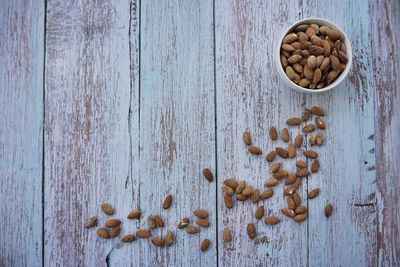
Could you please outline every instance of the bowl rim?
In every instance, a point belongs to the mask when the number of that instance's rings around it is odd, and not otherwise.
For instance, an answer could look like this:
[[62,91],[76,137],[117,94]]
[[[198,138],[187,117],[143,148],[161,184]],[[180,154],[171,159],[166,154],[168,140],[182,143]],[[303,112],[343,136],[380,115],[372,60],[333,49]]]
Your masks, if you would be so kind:
[[[294,89],[302,92],[313,93],[319,93],[328,91],[334,88],[341,83],[348,74],[350,70],[352,63],[352,50],[350,41],[345,32],[341,28],[331,21],[326,19],[315,17],[311,17],[309,18],[302,19],[293,23],[286,29],[278,40],[278,43],[275,55],[276,55],[276,62],[278,70],[282,78],[288,86]],[[287,76],[285,71],[281,63],[280,58],[280,50],[283,39],[287,34],[289,32],[299,25],[307,23],[315,23],[321,26],[325,25],[335,29],[339,31],[344,38],[344,42],[346,46],[346,50],[347,54],[349,60],[345,69],[333,83],[323,88],[319,89],[311,89],[302,87],[298,85],[291,80]]]

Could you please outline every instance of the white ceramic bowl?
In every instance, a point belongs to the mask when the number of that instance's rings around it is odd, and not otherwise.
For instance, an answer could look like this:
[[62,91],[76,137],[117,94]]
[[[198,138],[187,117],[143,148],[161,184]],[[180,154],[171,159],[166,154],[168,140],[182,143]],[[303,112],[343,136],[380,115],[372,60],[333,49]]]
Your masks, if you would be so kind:
[[[309,18],[298,21],[290,26],[282,35],[277,44],[275,54],[275,59],[277,68],[280,75],[282,79],[289,87],[301,92],[314,93],[318,93],[327,91],[332,89],[342,82],[348,74],[352,64],[352,51],[351,46],[349,40],[346,35],[342,29],[332,22],[321,18]],[[320,89],[312,89],[304,88],[298,85],[289,79],[286,74],[284,69],[281,64],[280,57],[280,50],[282,41],[285,36],[291,31],[298,26],[302,24],[310,24],[313,23],[317,24],[320,26],[328,26],[335,30],[339,31],[344,38],[344,42],[346,47],[346,51],[348,58],[348,62],[346,67],[344,71],[337,77],[333,83],[327,86]]]

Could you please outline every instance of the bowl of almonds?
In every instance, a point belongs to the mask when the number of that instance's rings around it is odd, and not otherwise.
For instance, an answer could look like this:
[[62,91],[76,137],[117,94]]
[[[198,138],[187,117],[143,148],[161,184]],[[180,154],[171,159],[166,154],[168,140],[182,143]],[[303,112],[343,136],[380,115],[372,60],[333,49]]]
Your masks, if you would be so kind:
[[342,82],[349,72],[352,62],[352,52],[349,40],[344,32],[335,24],[327,20],[319,18],[310,18],[308,19],[300,20],[289,27],[279,40],[278,47],[275,54],[278,71],[284,82],[290,87],[302,92],[309,92],[314,93],[327,91],[335,87]]

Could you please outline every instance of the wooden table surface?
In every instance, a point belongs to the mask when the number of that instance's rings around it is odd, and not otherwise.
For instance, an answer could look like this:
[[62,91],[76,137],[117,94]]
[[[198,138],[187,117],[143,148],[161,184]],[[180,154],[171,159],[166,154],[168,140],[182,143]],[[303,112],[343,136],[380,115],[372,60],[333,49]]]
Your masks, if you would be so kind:
[[[266,1],[218,0],[185,1],[173,0],[146,1],[134,0],[95,1],[59,0],[36,1],[22,0],[1,0],[0,17],[0,203],[0,266],[340,266],[400,266],[400,152],[400,38],[400,2],[393,0]],[[326,145],[318,148],[321,170],[304,181],[299,193],[303,198],[312,189],[318,187],[322,190],[317,198],[304,203],[309,209],[309,218],[298,225],[278,212],[285,204],[281,184],[276,188],[274,196],[264,202],[266,213],[278,215],[283,222],[272,227],[254,219],[255,204],[237,202],[232,210],[225,209],[221,186],[226,177],[233,176],[261,189],[268,176],[265,157],[249,155],[242,141],[243,130],[250,130],[254,142],[266,153],[282,142],[270,142],[267,132],[270,126],[285,127],[285,119],[315,105],[325,107],[327,114]],[[286,88],[277,73],[273,53],[277,39],[284,29],[297,20],[308,17],[322,17],[337,23],[347,33],[353,48],[353,66],[347,79],[330,93],[305,95]],[[117,239],[103,240],[98,238],[95,229],[84,229],[83,224],[89,216],[98,216],[100,224],[106,217],[98,207],[105,201],[116,207],[116,216],[123,218],[123,234],[145,227],[148,214],[162,214],[166,227],[153,233],[160,235],[171,229],[176,235],[175,244],[169,248],[155,248],[148,239],[122,245]],[[209,210],[211,226],[195,236],[175,228],[178,220],[199,208]],[[144,214],[139,221],[126,221],[127,212],[140,207]],[[257,236],[253,241],[248,238],[245,229],[250,221],[256,224]],[[200,174],[203,167],[210,168],[216,178],[209,184]],[[172,207],[165,211],[160,207],[164,197],[170,193],[174,196]],[[231,228],[234,239],[230,244],[222,241],[223,227]],[[211,248],[203,254],[199,250],[199,242],[206,238],[211,240]],[[333,215],[327,220],[323,214],[323,207],[330,202],[334,207]],[[290,169],[294,163],[287,160],[283,163]],[[292,126],[291,132],[294,136],[300,130]]]

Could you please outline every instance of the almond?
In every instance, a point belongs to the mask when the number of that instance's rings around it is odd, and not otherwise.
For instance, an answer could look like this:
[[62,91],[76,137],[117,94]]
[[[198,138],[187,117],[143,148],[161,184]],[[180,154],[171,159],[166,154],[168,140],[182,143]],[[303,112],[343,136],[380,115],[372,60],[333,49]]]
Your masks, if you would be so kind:
[[294,54],[296,55],[293,55],[288,58],[288,62],[289,64],[293,64],[299,62],[302,58],[302,56],[300,55]]
[[263,217],[264,213],[264,206],[261,206],[257,207],[257,208],[255,212],[255,217],[258,221],[259,220]]
[[230,188],[236,189],[237,185],[238,187],[238,182],[233,178],[229,178],[225,180],[224,183],[227,186],[232,187]]
[[329,72],[326,78],[326,80],[327,84],[331,84],[336,78],[339,74],[341,72],[338,70],[333,70]]
[[339,60],[344,63],[346,64],[348,61],[347,55],[341,51],[338,51]]
[[293,173],[289,175],[288,176],[285,180],[285,185],[289,185],[294,183],[297,178],[296,173]]
[[247,231],[247,233],[250,239],[253,239],[256,235],[256,229],[254,224],[250,223],[251,224],[248,224],[246,229]]
[[341,68],[339,59],[334,55],[330,55],[330,65],[333,70],[340,70],[340,68]]
[[278,179],[278,180],[286,178],[288,176],[288,172],[285,170],[281,169],[277,172],[273,174],[274,178]]
[[[287,66],[285,70],[285,72],[289,79],[296,82],[300,81],[300,77],[291,66]],[[276,140],[277,139],[272,139],[272,136],[271,138],[272,140]]]
[[255,146],[251,145],[249,146],[248,147],[248,151],[252,154],[257,155],[262,154],[262,153],[261,149]]
[[248,146],[252,144],[251,140],[251,136],[249,132],[247,131],[246,130],[243,134],[243,142]]
[[297,117],[290,117],[292,118],[288,118],[286,122],[288,125],[293,126],[300,125],[301,123],[301,119]]
[[300,48],[300,42],[297,41],[290,44],[295,50],[301,49]]
[[331,53],[331,47],[328,41],[327,40],[323,40],[321,41],[324,53],[322,54],[326,57],[329,57]]
[[266,161],[271,162],[275,159],[276,155],[276,152],[274,151],[269,152],[266,156]]
[[321,26],[320,28],[320,32],[322,35],[326,35],[327,28],[328,29],[330,28],[327,26]]
[[203,210],[195,210],[194,209],[193,214],[199,218],[206,219],[204,218],[208,218],[209,213],[207,212],[209,211]]
[[307,168],[307,163],[303,161],[299,160],[297,161],[296,162],[296,166],[299,168]]
[[254,191],[251,197],[251,201],[254,205],[255,204],[260,200],[260,193],[259,189],[258,189],[254,190]]
[[308,124],[302,128],[303,133],[309,133],[315,130],[315,128],[313,124]]
[[330,59],[329,57],[325,57],[320,66],[321,71],[323,72],[327,70],[330,65]]
[[234,189],[225,185],[222,187],[222,191],[228,195],[230,195],[230,196],[234,194],[235,193]]
[[313,44],[309,41],[301,41],[300,44],[300,49],[304,50],[308,50],[308,48]]
[[316,58],[317,63],[317,67],[320,67],[325,57],[322,55],[318,56]]
[[237,184],[236,191],[235,189],[236,194],[240,194],[246,186],[246,185],[245,181],[239,181],[238,186]]
[[322,43],[321,37],[320,39],[318,36],[312,36],[311,35],[310,40],[313,45],[321,46],[321,48],[323,44]]
[[164,222],[162,218],[158,215],[154,216],[154,219],[156,227],[161,228],[165,227],[164,226]]
[[156,228],[156,224],[153,216],[149,215],[147,219],[147,224],[150,229],[152,229]]
[[310,145],[313,146],[316,144],[316,136],[312,135],[310,135],[309,140]]
[[326,35],[332,40],[335,41],[339,39],[341,39],[341,35],[339,31],[331,29],[327,29],[326,31]]
[[295,29],[296,32],[300,31],[305,32],[306,30],[309,26],[308,24],[302,24],[297,27]]
[[226,242],[231,242],[232,240],[232,236],[231,232],[228,228],[224,228],[223,233],[223,240]]
[[206,239],[205,239],[201,242],[200,249],[203,253],[204,251],[205,253],[206,249],[207,251],[210,245],[210,240]]
[[297,215],[293,218],[295,222],[300,222],[304,221],[307,217],[307,213],[303,213],[305,214],[301,214]]
[[274,216],[267,216],[264,220],[265,224],[270,225],[275,225],[279,223],[280,221],[280,219]]
[[296,50],[292,45],[288,44],[282,44],[281,47],[284,51],[290,52],[294,52]]
[[317,84],[321,79],[322,77],[322,73],[320,69],[318,68],[316,68],[314,72],[313,81],[313,83]]
[[172,231],[168,230],[165,236],[165,245],[166,247],[170,247],[172,244],[174,240],[174,235]]
[[303,140],[303,135],[300,134],[296,136],[294,141],[295,147],[300,148],[302,146]]
[[310,172],[306,169],[301,169],[296,172],[297,177],[306,177],[310,175]]
[[315,123],[318,128],[320,129],[324,129],[326,128],[325,123],[321,117],[316,117],[315,119]]
[[182,218],[178,224],[178,228],[181,229],[182,229],[189,225],[190,221],[188,217],[183,217],[185,218]]
[[121,231],[121,227],[119,226],[111,228],[110,233],[110,237],[113,238],[119,235]]
[[307,212],[307,208],[303,206],[298,206],[297,208],[296,206],[295,212],[297,215],[306,213]]
[[284,192],[284,195],[289,196],[296,192],[296,188],[292,186],[288,187],[286,187],[283,192]]
[[306,30],[306,34],[310,37],[311,37],[316,35],[316,32],[314,28],[310,27],[309,26]]
[[[206,168],[205,167],[202,171],[203,175],[208,181],[208,182],[212,182],[213,180],[213,175],[210,169]],[[171,195],[171,199],[172,201],[172,197]]]
[[[316,56],[323,55],[324,53],[324,48],[321,47],[316,45],[311,45],[309,48],[309,49],[311,53],[312,54]],[[288,61],[290,64],[289,60]]]
[[141,215],[141,211],[139,210],[134,210],[132,211],[128,214],[127,219],[139,219]]
[[301,117],[302,121],[306,121],[310,118],[311,114],[311,111],[308,109],[306,109],[302,111]]
[[318,132],[316,136],[316,144],[320,146],[322,146],[324,144],[324,140],[323,135],[321,132]]
[[121,223],[122,222],[118,219],[109,219],[105,221],[105,227],[110,228],[119,226]]
[[294,33],[289,33],[291,34],[286,35],[283,40],[282,43],[285,44],[289,44],[294,42],[298,40],[298,36]]
[[300,42],[307,41],[309,40],[309,36],[304,32],[299,32],[298,34],[298,38]]
[[314,74],[313,70],[309,69],[307,65],[305,65],[303,69],[303,71],[304,77],[311,81],[313,79],[314,75]]
[[98,236],[105,239],[109,239],[111,237],[110,234],[109,230],[105,228],[98,228],[96,231]]
[[330,204],[329,204],[324,208],[324,212],[326,217],[330,217],[332,214],[333,210],[333,206]]
[[196,224],[201,227],[206,228],[208,228],[209,227],[209,223],[208,219],[200,219],[200,218],[196,220]]
[[[173,198],[171,194],[169,194],[164,200],[162,206],[163,209],[169,209],[171,205],[172,201]],[[211,172],[210,171],[209,169],[203,169],[203,173],[207,180],[211,182],[213,178]],[[211,176],[206,177],[206,172],[207,174],[207,175],[211,175]],[[211,179],[211,180],[209,179],[210,177]]]
[[311,172],[315,173],[318,172],[320,165],[318,160],[316,159],[314,160],[313,161],[311,167]]
[[283,158],[287,158],[288,156],[288,151],[281,147],[276,147],[276,149],[275,150],[278,155]]
[[277,131],[275,127],[271,127],[269,130],[269,135],[271,139],[272,141],[273,139],[273,141],[278,139],[278,135]]
[[287,128],[283,128],[281,132],[281,137],[284,142],[289,142],[290,136],[289,132]]
[[271,178],[267,180],[264,184],[265,187],[273,187],[277,185],[278,185],[279,182],[280,181],[275,178]]
[[231,197],[232,196],[230,196],[226,194],[224,196],[224,201],[226,208],[231,209],[233,206],[233,201]]
[[314,189],[308,193],[308,199],[312,199],[314,198],[319,194],[320,190],[321,189],[317,188],[315,189]]
[[293,200],[296,206],[296,207],[300,205],[301,204],[301,200],[300,196],[296,190],[295,194],[294,192],[292,196],[293,198]]
[[279,162],[275,162],[277,163],[272,163],[269,168],[269,172],[271,173],[275,173],[280,169],[281,165],[281,163]]
[[294,65],[292,66],[295,71],[299,74],[301,74],[303,71],[303,66],[299,63],[294,63],[296,64],[292,64]]
[[299,86],[304,87],[306,87],[310,85],[312,81],[312,80],[304,78],[300,80],[299,85]]
[[318,157],[318,153],[312,150],[305,150],[304,152],[303,150],[303,155],[308,158],[316,159]]
[[246,196],[250,196],[253,192],[253,187],[251,186],[246,186],[242,192],[242,195]]
[[287,200],[288,207],[293,210],[296,208],[296,205],[292,197],[288,197]]
[[198,227],[192,226],[187,226],[185,229],[188,234],[194,234],[198,233],[199,229]]
[[287,58],[283,55],[281,53],[280,57],[282,66],[286,69],[288,66]]
[[[301,178],[297,178],[296,181],[291,185],[295,188],[299,188],[300,187],[302,182]],[[296,174],[297,176],[297,173]]]
[[236,194],[236,199],[239,201],[246,201],[248,198],[248,196],[246,196],[240,193],[241,194]]
[[296,149],[294,145],[290,143],[289,145],[288,143],[288,154],[289,158],[292,158],[296,157]]
[[292,209],[287,208],[283,208],[282,210],[281,208],[281,212],[285,215],[292,218],[297,215],[296,214]]
[[312,55],[308,57],[307,60],[307,65],[310,70],[314,70],[317,66],[316,57],[313,55]]
[[91,217],[84,223],[84,227],[86,228],[90,228],[93,227],[97,225],[97,217],[93,216],[95,217]]
[[273,194],[273,190],[269,188],[267,188],[261,195],[261,199],[264,200],[270,198]]
[[108,203],[103,203],[102,205],[101,203],[101,208],[103,212],[107,215],[113,215],[115,211],[113,207]]
[[155,236],[153,237],[152,237],[151,241],[153,245],[159,247],[163,247],[164,243],[164,241],[160,238]]
[[131,234],[128,234],[124,236],[121,240],[123,242],[128,243],[132,242],[136,240],[136,237],[135,236]]
[[150,230],[138,229],[136,232],[136,236],[139,238],[149,238],[151,235]]

